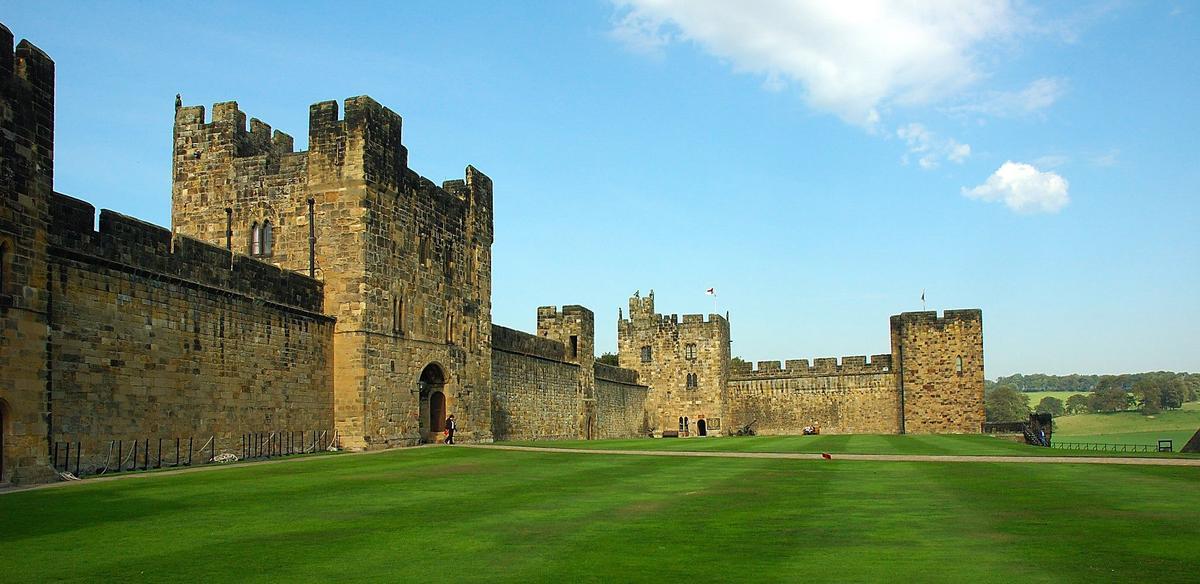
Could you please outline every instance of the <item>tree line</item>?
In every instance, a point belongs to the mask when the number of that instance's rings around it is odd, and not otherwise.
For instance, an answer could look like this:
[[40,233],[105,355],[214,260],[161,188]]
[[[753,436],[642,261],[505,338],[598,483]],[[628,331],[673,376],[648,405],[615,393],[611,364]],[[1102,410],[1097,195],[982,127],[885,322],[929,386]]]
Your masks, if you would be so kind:
[[[987,421],[1024,421],[1031,412],[1049,413],[1055,416],[1085,413],[1102,413],[1135,410],[1147,415],[1156,414],[1164,410],[1181,408],[1184,403],[1200,399],[1200,375],[1190,373],[1151,372],[1147,373],[1095,376],[1076,375],[1066,376],[1052,376],[1039,374],[1002,377],[995,382],[985,382],[985,412]],[[1071,386],[1077,389],[1058,389],[1041,391],[1091,391],[1091,395],[1076,393],[1064,400],[1051,396],[1044,397],[1034,406],[1030,406],[1029,391],[1020,387],[1042,387],[1046,384],[1055,387]],[[1081,389],[1080,379],[1095,378],[1091,389]],[[1025,386],[1009,383],[1014,377]],[[1054,385],[1058,379],[1063,381],[1061,385]]]

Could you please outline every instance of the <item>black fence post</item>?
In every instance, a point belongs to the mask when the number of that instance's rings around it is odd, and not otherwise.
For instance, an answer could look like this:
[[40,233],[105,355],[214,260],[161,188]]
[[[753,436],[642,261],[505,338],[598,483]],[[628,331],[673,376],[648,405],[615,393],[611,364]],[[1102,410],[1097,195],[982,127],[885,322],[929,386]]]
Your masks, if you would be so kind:
[[210,462],[215,462],[216,439],[214,434],[211,441],[211,453]]
[[75,475],[81,478],[80,467],[81,446],[81,442],[76,442],[76,454]]
[[63,465],[64,471],[69,471],[70,464],[71,444],[70,442],[65,442],[65,452],[64,461]]
[[175,448],[176,454],[175,463],[174,467],[178,467],[180,462],[180,439],[178,436],[175,440]]
[[143,464],[143,470],[148,470],[149,466],[149,447],[148,438],[146,438],[144,443]]
[[193,437],[189,437],[189,453],[187,465],[189,468],[192,464],[193,442]]
[[162,439],[161,436],[158,440],[158,453],[157,457],[156,468],[162,468]]
[[134,445],[133,450],[131,458],[131,465],[130,470],[136,470],[136,465],[138,457],[138,448],[140,441],[134,439]]
[[121,472],[123,469],[123,440],[119,440],[117,443],[117,449],[118,453],[117,460],[118,463],[117,472]]

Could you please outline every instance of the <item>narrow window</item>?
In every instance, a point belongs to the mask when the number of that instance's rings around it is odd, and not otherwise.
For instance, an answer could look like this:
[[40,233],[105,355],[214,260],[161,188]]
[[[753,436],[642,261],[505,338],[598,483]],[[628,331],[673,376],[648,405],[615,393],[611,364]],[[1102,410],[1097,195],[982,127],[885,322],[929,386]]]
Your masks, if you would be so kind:
[[262,226],[261,243],[261,255],[266,256],[272,255],[273,241],[273,235],[272,224],[268,221],[264,221]]
[[422,234],[419,244],[418,252],[420,265],[424,267],[429,267],[430,261],[430,244],[428,236]]
[[251,245],[250,253],[253,257],[261,254],[261,235],[258,222],[254,222],[251,227]]
[[574,335],[570,335],[570,358],[577,358],[578,354],[578,336]]
[[696,346],[694,343],[690,343],[685,346],[685,358],[693,361],[696,357]]
[[652,361],[652,350],[650,346],[645,346],[641,348],[641,361],[644,363],[648,363]]
[[958,373],[962,373],[963,371],[963,360],[961,356],[956,357],[956,372]]
[[449,344],[453,344],[453,340],[454,316],[449,313],[447,317],[447,321],[446,342]]
[[399,332],[400,322],[400,301],[398,297],[393,297],[392,316],[392,332],[395,333]]
[[698,375],[694,373],[688,373],[686,379],[687,389],[693,389],[698,387]]
[[684,418],[680,416],[679,421],[679,429],[681,432],[685,430]]
[[7,242],[0,243],[0,294],[3,294],[7,286],[8,280],[8,274],[9,252]]

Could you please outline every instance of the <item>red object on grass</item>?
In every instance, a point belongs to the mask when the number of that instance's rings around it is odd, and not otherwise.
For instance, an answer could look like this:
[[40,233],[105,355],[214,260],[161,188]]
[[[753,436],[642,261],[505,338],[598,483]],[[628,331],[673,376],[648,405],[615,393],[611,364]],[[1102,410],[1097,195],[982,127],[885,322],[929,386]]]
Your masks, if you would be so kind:
[[831,454],[827,453],[822,453],[821,455],[823,459],[829,460],[833,459],[832,458]]

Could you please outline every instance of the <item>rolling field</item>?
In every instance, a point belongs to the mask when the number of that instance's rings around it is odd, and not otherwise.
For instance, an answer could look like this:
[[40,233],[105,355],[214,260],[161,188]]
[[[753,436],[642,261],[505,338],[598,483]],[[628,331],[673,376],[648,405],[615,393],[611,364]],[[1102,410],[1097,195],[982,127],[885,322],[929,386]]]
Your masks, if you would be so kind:
[[1023,394],[1029,397],[1029,406],[1032,408],[1036,407],[1041,400],[1046,397],[1054,397],[1060,400],[1065,404],[1069,397],[1078,393],[1090,397],[1093,392],[1072,392],[1050,391],[1044,392],[1027,392]]
[[1169,410],[1153,416],[1146,416],[1138,412],[1123,412],[1099,414],[1080,414],[1056,418],[1054,440],[1060,443],[1069,442],[1120,444],[1157,444],[1158,439],[1172,439],[1175,451],[1180,450],[1200,427],[1200,402],[1187,403],[1179,410]]
[[252,464],[193,473],[157,473],[137,478],[0,494],[0,559],[6,582],[119,580],[124,581],[660,581],[664,580],[1005,582],[1194,581],[1200,537],[1200,507],[1185,496],[1200,480],[1200,468],[1069,464],[933,463],[684,458],[500,451],[481,448],[431,447],[362,455],[325,456],[276,464]]

